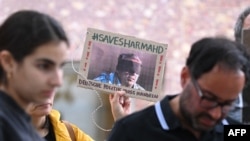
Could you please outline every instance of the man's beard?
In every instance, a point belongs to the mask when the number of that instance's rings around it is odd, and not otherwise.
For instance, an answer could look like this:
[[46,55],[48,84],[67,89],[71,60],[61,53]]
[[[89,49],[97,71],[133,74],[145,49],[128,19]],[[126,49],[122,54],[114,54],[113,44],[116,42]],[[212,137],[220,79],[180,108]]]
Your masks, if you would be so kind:
[[192,112],[190,112],[192,105],[189,105],[193,103],[189,102],[192,97],[191,89],[188,86],[183,92],[180,99],[180,113],[182,116],[184,120],[185,124],[186,124],[192,129],[200,132],[201,131],[208,131],[212,129],[213,127],[210,128],[202,126],[203,125],[199,123],[198,119],[202,117],[206,116],[206,118],[211,118],[211,116],[205,113],[200,113],[196,114],[195,111],[193,115]]

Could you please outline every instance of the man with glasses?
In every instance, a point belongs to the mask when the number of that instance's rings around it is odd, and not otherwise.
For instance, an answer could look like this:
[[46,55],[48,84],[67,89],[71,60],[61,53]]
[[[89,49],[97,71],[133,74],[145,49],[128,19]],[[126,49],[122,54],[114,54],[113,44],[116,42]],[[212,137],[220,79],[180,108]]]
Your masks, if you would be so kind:
[[[117,121],[108,138],[108,141],[181,141],[189,141],[193,140],[206,141],[224,141],[224,125],[231,124],[241,124],[238,122],[226,116],[227,115],[244,86],[247,82],[249,74],[249,63],[247,59],[247,54],[242,45],[228,39],[219,37],[213,38],[208,37],[197,41],[193,44],[185,65],[180,74],[182,90],[181,92],[175,95],[168,95],[156,104],[136,113],[131,114]],[[117,92],[117,96],[120,93],[125,93],[123,92]],[[120,110],[118,107],[113,110]],[[118,101],[110,101],[113,102],[120,102]]]

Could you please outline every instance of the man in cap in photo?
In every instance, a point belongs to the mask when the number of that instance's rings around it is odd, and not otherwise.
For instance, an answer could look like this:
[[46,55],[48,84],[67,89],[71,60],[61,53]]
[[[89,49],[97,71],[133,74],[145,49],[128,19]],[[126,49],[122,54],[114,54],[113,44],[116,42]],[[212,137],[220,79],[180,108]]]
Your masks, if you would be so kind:
[[136,83],[140,75],[142,65],[142,61],[140,59],[137,55],[128,53],[123,53],[125,54],[120,54],[118,58],[118,62],[116,67],[116,71],[115,72],[107,73],[102,73],[97,77],[93,80],[98,81],[104,83],[114,84],[119,86],[123,86],[136,89],[143,90],[144,90],[144,88],[138,84]]

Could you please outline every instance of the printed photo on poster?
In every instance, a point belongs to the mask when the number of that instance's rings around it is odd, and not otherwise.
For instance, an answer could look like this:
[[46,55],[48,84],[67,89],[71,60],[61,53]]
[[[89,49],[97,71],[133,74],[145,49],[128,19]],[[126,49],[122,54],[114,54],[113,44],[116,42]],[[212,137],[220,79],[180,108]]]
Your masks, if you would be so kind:
[[111,93],[118,90],[122,90],[126,91],[129,96],[142,99],[151,101],[155,101],[159,98],[159,94],[161,90],[161,85],[162,85],[165,62],[167,45],[163,44],[136,38],[134,37],[123,35],[95,29],[89,28],[86,38],[81,61],[80,62],[79,72],[82,74],[77,77],[77,83],[79,87],[89,88],[103,91]]

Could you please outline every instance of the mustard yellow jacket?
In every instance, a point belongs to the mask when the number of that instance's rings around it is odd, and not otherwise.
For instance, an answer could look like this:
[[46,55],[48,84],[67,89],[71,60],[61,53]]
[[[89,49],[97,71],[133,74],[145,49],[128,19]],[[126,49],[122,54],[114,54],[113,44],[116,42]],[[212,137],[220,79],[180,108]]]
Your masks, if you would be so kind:
[[[67,129],[64,123],[62,121],[61,123],[60,117],[60,113],[58,111],[54,110],[53,109],[49,115],[50,120],[53,126],[54,131],[56,139],[56,141],[70,141],[71,139]],[[90,136],[85,133],[75,125],[73,124],[71,124],[72,128],[73,128],[76,139],[76,141],[94,141]]]

